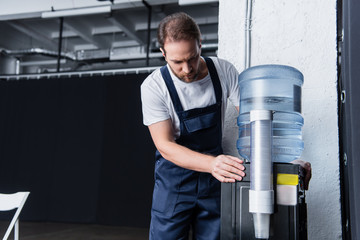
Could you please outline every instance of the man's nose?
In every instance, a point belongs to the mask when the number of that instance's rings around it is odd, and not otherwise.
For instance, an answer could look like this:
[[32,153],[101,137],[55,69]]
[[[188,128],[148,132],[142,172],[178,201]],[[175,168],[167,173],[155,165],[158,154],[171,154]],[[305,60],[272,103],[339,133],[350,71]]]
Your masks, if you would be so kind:
[[183,68],[183,72],[188,73],[190,73],[192,69],[192,68],[190,64],[186,62],[185,64],[184,62]]

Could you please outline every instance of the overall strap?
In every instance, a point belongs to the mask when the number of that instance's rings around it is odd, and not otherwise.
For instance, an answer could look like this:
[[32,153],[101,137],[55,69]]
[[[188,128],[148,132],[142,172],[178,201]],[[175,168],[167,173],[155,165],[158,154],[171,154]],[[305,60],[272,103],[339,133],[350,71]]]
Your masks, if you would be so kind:
[[178,112],[182,112],[183,110],[182,104],[181,103],[177,92],[174,84],[171,77],[168,69],[166,65],[162,67],[161,68],[161,72],[162,76],[165,81],[167,87],[169,91],[172,102],[174,105],[175,111]]
[[222,90],[219,77],[218,76],[217,71],[213,62],[209,57],[205,57],[204,59],[205,59],[210,75],[213,85],[215,93],[217,103],[221,103],[222,101]]

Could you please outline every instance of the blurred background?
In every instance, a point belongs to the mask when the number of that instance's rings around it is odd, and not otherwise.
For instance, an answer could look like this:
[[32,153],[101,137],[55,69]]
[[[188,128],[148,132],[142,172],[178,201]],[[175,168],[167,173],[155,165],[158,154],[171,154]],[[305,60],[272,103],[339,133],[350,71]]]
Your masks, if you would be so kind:
[[144,0],[86,1],[82,0],[52,1],[36,0],[38,1],[18,1],[1,3],[0,18],[0,30],[2,34],[0,41],[1,61],[8,64],[1,63],[0,73],[5,74],[22,73],[44,73],[60,71],[74,71],[155,66],[162,65],[164,61],[158,47],[156,38],[157,26],[162,18],[174,12],[183,11],[193,16],[201,29],[203,42],[202,47],[204,54],[215,55],[218,45],[218,2],[213,0],[198,1],[180,0]]

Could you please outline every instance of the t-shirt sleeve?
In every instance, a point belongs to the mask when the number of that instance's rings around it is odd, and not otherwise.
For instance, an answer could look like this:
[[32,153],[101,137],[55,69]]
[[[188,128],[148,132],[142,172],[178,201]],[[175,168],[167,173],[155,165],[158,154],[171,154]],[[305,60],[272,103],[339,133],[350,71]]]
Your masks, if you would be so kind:
[[235,106],[239,106],[240,98],[240,92],[238,82],[238,72],[235,67],[231,64],[230,63],[229,70],[229,95],[228,97],[231,103]]
[[219,61],[219,66],[221,69],[221,75],[223,76],[218,76],[223,79],[226,87],[227,99],[235,106],[239,106],[240,96],[240,92],[238,84],[238,76],[239,74],[237,70],[234,65],[227,61],[223,59],[218,59]]
[[141,96],[142,106],[143,120],[143,124],[147,126],[170,118],[169,112],[165,102],[161,87],[154,80],[151,74],[143,83],[141,86]]

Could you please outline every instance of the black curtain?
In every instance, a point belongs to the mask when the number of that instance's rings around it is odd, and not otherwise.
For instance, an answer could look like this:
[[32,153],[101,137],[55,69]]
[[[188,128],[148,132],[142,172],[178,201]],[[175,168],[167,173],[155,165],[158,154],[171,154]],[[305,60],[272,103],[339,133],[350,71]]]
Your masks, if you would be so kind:
[[153,182],[154,147],[147,129],[142,123],[140,92],[140,84],[148,74],[124,75],[43,79],[0,81],[0,192],[7,193],[22,191],[31,191],[21,216],[22,220],[97,223],[130,226],[148,226]]

